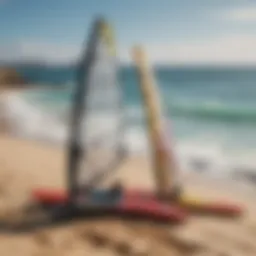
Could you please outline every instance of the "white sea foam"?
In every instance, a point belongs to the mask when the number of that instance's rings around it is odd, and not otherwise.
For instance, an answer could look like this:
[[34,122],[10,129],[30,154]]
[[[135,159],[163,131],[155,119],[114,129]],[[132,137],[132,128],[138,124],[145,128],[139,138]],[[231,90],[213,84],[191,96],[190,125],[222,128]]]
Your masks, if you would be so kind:
[[[67,142],[68,136],[69,112],[64,108],[60,111],[53,108],[51,112],[45,110],[48,108],[41,108],[26,100],[22,93],[10,93],[0,97],[0,117],[7,119],[11,127],[10,132],[17,136],[21,136],[35,140],[46,141],[58,145],[63,145]],[[256,172],[255,152],[239,152],[235,153],[223,149],[220,142],[220,138],[204,139],[199,140],[196,138],[190,140],[181,138],[176,139],[175,150],[181,169],[188,170],[199,170],[216,175],[228,175],[234,171],[241,170]],[[131,124],[125,130],[124,142],[130,153],[149,153],[149,142],[147,138],[147,134],[145,128],[140,124],[133,120],[142,121],[142,112],[141,108],[132,107],[127,110],[126,122]],[[90,135],[93,136],[101,131],[104,126],[104,130],[111,129],[115,120],[110,114],[105,113],[92,116],[91,121],[84,126],[94,132]]]
[[14,92],[5,95],[0,98],[1,103],[1,107],[0,111],[2,114],[3,119],[7,120],[10,128],[9,128],[11,133],[16,136],[20,136],[33,139],[44,140],[61,143],[65,142],[67,134],[66,128],[58,122],[48,113],[42,111],[31,104],[22,98],[22,93],[18,93]]

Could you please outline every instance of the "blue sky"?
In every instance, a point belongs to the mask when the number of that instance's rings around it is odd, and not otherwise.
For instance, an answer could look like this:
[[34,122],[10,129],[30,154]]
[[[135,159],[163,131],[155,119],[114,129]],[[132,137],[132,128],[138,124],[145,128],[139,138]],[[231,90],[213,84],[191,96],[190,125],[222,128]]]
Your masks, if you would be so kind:
[[145,45],[152,61],[156,62],[185,64],[190,63],[235,64],[239,63],[256,64],[256,1],[236,0],[89,0],[0,0],[0,60],[27,59],[40,59],[52,62],[65,62],[75,59],[80,52],[84,41],[88,33],[88,29],[95,15],[99,14],[103,15],[114,25],[118,41],[120,58],[124,61],[129,61],[129,49],[135,44],[139,43]]

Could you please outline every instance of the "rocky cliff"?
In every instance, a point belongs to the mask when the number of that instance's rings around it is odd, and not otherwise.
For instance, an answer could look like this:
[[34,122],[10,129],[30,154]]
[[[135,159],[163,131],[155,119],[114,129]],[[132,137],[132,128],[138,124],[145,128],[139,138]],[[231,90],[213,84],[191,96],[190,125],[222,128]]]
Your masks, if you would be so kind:
[[12,88],[23,87],[26,83],[25,79],[14,69],[10,68],[1,68],[0,66],[0,89],[10,89]]

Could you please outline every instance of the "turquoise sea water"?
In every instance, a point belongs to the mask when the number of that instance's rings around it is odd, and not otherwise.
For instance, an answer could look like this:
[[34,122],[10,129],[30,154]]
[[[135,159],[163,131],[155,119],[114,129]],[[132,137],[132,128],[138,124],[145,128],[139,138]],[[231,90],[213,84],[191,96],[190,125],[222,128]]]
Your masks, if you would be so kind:
[[[204,157],[216,158],[218,163],[228,163],[240,160],[253,162],[253,156],[256,151],[256,69],[238,68],[187,68],[155,67],[156,79],[160,89],[166,116],[172,126],[172,137],[174,137],[181,156],[189,154],[194,156],[198,155]],[[50,112],[60,116],[61,111],[65,112],[70,105],[75,77],[74,67],[59,68],[27,67],[19,69],[27,79],[36,83],[51,84],[54,89],[67,88],[63,90],[48,89],[40,93],[33,92],[24,96],[36,106]],[[127,117],[129,121],[130,132],[128,143],[133,149],[144,148],[143,135],[145,133],[140,94],[134,68],[123,68],[120,77],[123,91]]]

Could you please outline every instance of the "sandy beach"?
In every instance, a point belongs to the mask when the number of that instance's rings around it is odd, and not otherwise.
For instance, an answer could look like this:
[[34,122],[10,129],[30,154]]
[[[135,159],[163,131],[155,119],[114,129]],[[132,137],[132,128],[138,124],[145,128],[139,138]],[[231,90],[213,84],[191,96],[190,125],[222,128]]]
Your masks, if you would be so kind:
[[[205,182],[194,174],[184,176],[184,184],[188,192],[203,195],[207,198],[217,199],[224,198],[231,198],[245,207],[246,211],[242,218],[230,220],[210,217],[191,216],[186,223],[180,226],[160,225],[119,220],[112,220],[76,221],[56,227],[47,227],[23,233],[9,233],[0,229],[0,255],[7,255],[117,255],[121,255],[122,251],[117,245],[123,238],[133,249],[132,255],[245,255],[256,255],[255,238],[256,240],[255,199],[253,193],[240,192],[234,187],[227,187],[219,183]],[[65,150],[35,142],[15,139],[5,135],[0,135],[0,205],[1,221],[10,220],[20,208],[30,200],[30,192],[32,188],[39,187],[65,188]],[[140,157],[131,157],[124,162],[120,169],[109,181],[118,179],[122,181],[129,187],[141,187],[150,188],[154,185],[149,170],[149,164]],[[97,232],[113,241],[103,246],[97,246],[90,239],[90,233]]]

